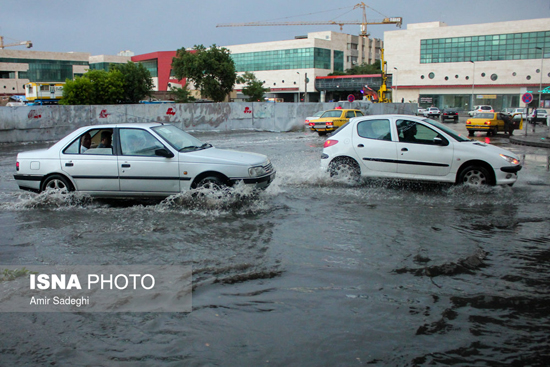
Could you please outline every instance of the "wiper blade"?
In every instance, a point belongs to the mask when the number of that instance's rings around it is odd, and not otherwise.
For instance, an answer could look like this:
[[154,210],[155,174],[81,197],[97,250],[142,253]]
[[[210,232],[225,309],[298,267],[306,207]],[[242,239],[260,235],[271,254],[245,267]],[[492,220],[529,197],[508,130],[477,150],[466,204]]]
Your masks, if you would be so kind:
[[201,149],[206,149],[212,147],[212,144],[209,143],[205,143],[203,144],[198,148]]
[[201,148],[193,145],[190,146],[187,146],[180,149],[179,150],[180,152],[186,150],[197,150]]

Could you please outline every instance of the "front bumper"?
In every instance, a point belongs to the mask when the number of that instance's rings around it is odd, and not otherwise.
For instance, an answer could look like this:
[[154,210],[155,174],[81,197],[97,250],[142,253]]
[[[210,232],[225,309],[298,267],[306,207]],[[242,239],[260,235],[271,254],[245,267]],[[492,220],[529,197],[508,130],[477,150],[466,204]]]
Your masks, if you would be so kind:
[[232,185],[240,181],[247,185],[252,185],[256,187],[257,188],[264,189],[268,187],[274,180],[276,176],[276,171],[272,171],[272,172],[266,175],[260,177],[252,178],[230,179]]

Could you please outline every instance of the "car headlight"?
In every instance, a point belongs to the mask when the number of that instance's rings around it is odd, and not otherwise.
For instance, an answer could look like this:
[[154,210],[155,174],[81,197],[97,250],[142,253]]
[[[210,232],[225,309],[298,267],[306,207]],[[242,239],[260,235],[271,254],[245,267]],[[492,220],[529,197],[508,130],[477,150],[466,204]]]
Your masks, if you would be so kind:
[[508,162],[512,164],[516,165],[520,164],[520,161],[517,159],[513,157],[502,154],[499,155]]
[[267,170],[262,166],[255,166],[249,168],[249,176],[254,177],[258,177],[266,174],[267,172]]

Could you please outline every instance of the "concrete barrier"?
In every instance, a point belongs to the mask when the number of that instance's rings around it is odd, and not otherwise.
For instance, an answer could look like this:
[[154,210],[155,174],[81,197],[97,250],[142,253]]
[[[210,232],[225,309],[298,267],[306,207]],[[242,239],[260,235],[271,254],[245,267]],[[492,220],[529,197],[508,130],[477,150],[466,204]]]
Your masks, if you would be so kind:
[[367,115],[392,113],[399,114],[414,114],[417,108],[416,104],[376,104],[360,101],[351,103],[347,102],[323,103],[278,103],[258,102],[163,104],[107,105],[79,106],[30,106],[0,107],[0,143],[7,143],[57,140],[79,127],[102,124],[159,121],[173,124],[187,131],[214,131],[251,130],[285,132],[303,129],[305,117],[310,116],[319,111],[331,109],[337,106],[360,109]]

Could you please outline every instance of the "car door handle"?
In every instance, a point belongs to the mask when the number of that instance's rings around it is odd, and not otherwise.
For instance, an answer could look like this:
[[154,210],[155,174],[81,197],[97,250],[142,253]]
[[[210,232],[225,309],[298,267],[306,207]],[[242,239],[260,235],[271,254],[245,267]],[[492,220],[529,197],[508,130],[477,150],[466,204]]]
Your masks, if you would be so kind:
[[64,166],[69,167],[73,167],[74,165],[74,163],[70,162],[64,164],[66,165]]
[[402,148],[401,151],[405,151],[404,152],[408,151],[408,148]]
[[129,164],[122,164],[121,167],[124,168],[129,168],[132,166]]
[[361,148],[365,147],[364,146],[363,144],[360,144],[356,147]]

